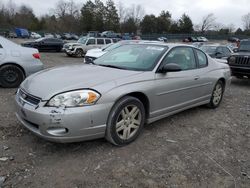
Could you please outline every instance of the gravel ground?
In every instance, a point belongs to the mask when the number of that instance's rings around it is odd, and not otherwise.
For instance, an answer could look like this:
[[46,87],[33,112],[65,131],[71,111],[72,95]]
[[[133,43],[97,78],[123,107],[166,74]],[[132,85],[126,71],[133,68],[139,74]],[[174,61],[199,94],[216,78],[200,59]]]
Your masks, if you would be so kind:
[[[35,136],[21,126],[14,116],[15,109],[13,100],[15,89],[6,89],[0,88],[0,188],[3,181],[3,187],[15,187],[19,188],[36,187],[56,188],[67,187],[79,188],[84,187],[167,187],[171,188],[182,187],[239,187],[246,188],[250,186],[250,80],[241,80],[233,79],[231,87],[227,90],[223,101],[218,109],[212,110],[205,107],[198,107],[164,119],[150,125],[145,126],[143,133],[135,142],[125,147],[115,147],[103,139],[86,142],[67,144],[56,144],[45,141]],[[61,53],[42,53],[42,60],[48,68],[50,67],[83,62],[81,58],[70,58]]]

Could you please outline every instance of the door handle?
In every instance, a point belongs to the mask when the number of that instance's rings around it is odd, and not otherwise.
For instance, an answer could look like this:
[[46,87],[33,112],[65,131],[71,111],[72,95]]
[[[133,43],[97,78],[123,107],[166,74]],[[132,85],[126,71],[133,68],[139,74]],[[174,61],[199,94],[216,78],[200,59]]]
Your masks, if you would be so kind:
[[198,80],[200,77],[199,76],[195,76],[194,79],[194,80]]

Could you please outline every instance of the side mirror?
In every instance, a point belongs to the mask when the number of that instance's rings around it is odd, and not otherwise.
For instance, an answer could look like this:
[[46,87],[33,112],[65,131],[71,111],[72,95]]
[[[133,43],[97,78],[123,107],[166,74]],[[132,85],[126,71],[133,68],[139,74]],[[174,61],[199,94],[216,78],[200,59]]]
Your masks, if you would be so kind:
[[178,72],[182,70],[182,69],[178,64],[174,63],[168,63],[170,64],[166,64],[161,68],[160,72],[162,73],[171,72]]

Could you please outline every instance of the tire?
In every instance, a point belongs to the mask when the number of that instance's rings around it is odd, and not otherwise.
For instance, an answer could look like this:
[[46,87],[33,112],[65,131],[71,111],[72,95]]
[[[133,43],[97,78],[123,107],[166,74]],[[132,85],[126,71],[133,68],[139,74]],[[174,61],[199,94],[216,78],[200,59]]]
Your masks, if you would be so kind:
[[108,141],[117,146],[123,146],[128,144],[132,142],[139,136],[142,131],[145,121],[145,109],[141,101],[134,97],[128,96],[126,96],[118,101],[113,107],[109,115],[107,123],[106,133],[105,137]]
[[18,67],[14,65],[5,65],[0,68],[0,84],[2,87],[9,88],[15,88],[19,86],[24,79],[25,77],[24,72]]
[[224,84],[220,79],[216,84],[213,90],[211,98],[209,104],[208,102],[208,107],[213,109],[217,108],[220,104],[222,100],[224,92]]
[[75,55],[77,57],[83,57],[84,53],[82,49],[77,49]]

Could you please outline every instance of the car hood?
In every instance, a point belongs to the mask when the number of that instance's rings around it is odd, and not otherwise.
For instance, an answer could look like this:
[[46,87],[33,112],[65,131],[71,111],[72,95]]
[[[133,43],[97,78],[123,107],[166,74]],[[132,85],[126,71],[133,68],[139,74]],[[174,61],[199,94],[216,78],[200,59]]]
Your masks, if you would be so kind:
[[[139,74],[142,72],[134,71],[124,70],[99,66],[95,65],[90,65],[85,64],[81,65],[74,65],[55,68],[45,70],[37,73],[29,77],[21,84],[21,88],[25,90],[28,93],[43,99],[44,100],[49,100],[53,96],[60,93],[67,91],[81,89],[86,88],[90,88],[95,89],[94,87],[99,85],[108,83],[113,82],[113,84],[108,84],[112,87],[114,87],[115,82],[113,81],[122,78],[126,78],[134,75]],[[108,87],[104,89],[109,89]]]
[[105,54],[106,53],[108,52],[106,51],[102,51],[102,49],[91,49],[93,50],[88,50],[86,54],[86,56],[93,57],[97,58]]
[[231,54],[234,56],[250,56],[250,51],[248,52],[240,51],[236,53]]

